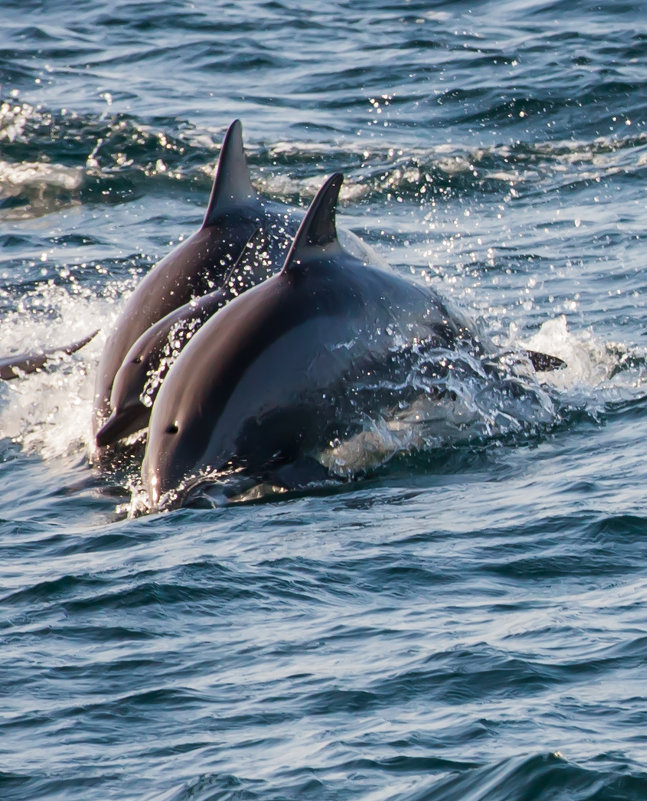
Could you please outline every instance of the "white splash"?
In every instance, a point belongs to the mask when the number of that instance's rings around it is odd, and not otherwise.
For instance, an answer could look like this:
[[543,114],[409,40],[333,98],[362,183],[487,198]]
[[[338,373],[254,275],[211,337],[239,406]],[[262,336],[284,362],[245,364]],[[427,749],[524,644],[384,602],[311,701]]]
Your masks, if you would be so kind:
[[[104,327],[90,343],[75,354],[56,357],[47,370],[0,383],[0,434],[22,445],[23,452],[47,459],[78,453],[90,453],[92,406],[95,368],[105,339],[105,333],[115,318],[118,310],[115,304],[86,292],[47,284],[38,290],[44,314],[30,314],[24,308],[9,313],[5,316],[0,334],[0,352],[2,356],[48,349],[58,345],[69,345],[96,330],[98,320]],[[31,293],[30,302],[35,305],[35,293]]]
[[[645,356],[644,350],[630,348],[623,344],[601,341],[590,327],[574,332],[569,330],[566,317],[562,316],[546,321],[537,332],[529,339],[516,343],[525,347],[561,358],[566,364],[565,368],[541,374],[542,381],[563,392],[579,389],[590,396],[595,390],[609,390],[641,387],[645,381],[644,370],[633,370],[624,375],[623,367],[631,358],[644,362]],[[515,332],[511,332],[513,340]]]

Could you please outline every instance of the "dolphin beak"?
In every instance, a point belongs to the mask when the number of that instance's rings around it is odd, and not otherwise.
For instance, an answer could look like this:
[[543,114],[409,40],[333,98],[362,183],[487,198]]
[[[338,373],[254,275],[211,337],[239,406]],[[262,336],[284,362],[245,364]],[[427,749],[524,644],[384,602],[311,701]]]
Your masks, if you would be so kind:
[[137,403],[120,409],[114,410],[110,416],[97,432],[95,439],[98,447],[105,447],[147,426],[150,414],[150,410],[142,404]]

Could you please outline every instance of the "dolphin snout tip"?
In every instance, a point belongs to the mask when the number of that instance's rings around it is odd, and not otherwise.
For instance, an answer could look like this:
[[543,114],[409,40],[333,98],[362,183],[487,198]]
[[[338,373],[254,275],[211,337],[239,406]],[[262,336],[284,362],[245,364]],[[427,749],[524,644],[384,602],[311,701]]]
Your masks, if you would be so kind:
[[95,435],[95,441],[98,447],[102,448],[115,443],[125,435],[124,430],[123,417],[116,409],[97,431]]
[[113,412],[110,416],[97,431],[95,435],[95,441],[97,446],[101,448],[112,444],[118,437],[114,437],[114,430],[116,426],[116,413]]
[[140,403],[115,409],[95,434],[95,440],[98,447],[105,447],[147,426],[150,411]]

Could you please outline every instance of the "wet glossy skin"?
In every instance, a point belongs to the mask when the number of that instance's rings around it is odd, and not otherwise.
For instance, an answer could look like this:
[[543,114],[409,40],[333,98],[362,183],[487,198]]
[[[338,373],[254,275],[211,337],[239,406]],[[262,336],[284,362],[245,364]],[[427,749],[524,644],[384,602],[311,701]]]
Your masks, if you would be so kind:
[[[366,394],[359,405],[355,388],[368,372],[391,369],[390,354],[403,343],[423,341],[448,344],[463,336],[462,321],[453,320],[441,299],[433,291],[376,267],[368,266],[345,251],[322,225],[318,231],[312,206],[307,215],[314,217],[314,233],[307,216],[283,271],[237,298],[214,315],[191,340],[168,374],[152,410],[142,477],[154,504],[194,475],[234,467],[256,474],[295,460],[326,445],[334,437],[347,435],[374,411],[379,398]],[[326,188],[336,198],[337,187],[329,182],[322,188],[324,206]]]

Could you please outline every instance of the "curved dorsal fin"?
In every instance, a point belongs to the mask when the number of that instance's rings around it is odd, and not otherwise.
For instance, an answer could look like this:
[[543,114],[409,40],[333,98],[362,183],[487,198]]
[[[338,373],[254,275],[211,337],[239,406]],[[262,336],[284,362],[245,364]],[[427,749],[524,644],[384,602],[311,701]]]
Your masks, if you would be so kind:
[[251,182],[248,165],[243,145],[241,121],[237,119],[232,122],[225,136],[221,150],[209,202],[202,227],[212,225],[218,217],[241,206],[257,201],[257,194]]
[[296,234],[283,266],[282,272],[288,274],[298,267],[302,262],[313,258],[327,256],[342,250],[337,236],[336,225],[336,207],[344,175],[340,173],[334,173],[325,181],[312,202]]

